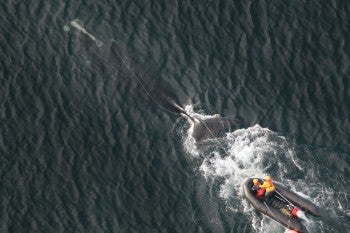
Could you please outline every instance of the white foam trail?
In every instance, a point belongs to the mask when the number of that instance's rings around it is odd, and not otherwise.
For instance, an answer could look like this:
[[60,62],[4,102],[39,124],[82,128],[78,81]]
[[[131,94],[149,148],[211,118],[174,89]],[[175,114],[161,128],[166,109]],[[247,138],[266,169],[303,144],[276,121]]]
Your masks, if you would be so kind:
[[102,45],[102,42],[96,39],[96,37],[88,32],[84,27],[80,25],[78,21],[75,19],[70,22],[70,25],[80,31],[88,36],[89,36],[89,38],[96,42],[97,45],[100,46]]
[[227,152],[228,156],[223,155],[215,151],[201,151],[204,153],[209,153],[211,156],[206,156],[200,168],[206,178],[225,177],[224,182],[221,186],[220,195],[225,198],[229,198],[235,191],[236,195],[240,191],[242,183],[245,179],[254,176],[258,176],[262,177],[268,172],[266,164],[277,164],[278,167],[277,151],[284,147],[284,143],[280,143],[270,139],[271,135],[276,136],[276,134],[268,129],[256,125],[247,129],[240,129],[228,134],[225,139],[228,146]]
[[[224,155],[219,152],[216,147],[217,141],[208,142],[206,146],[199,149],[195,146],[195,141],[192,137],[193,125],[190,121],[191,125],[184,140],[184,147],[189,154],[196,157],[202,154],[204,158],[200,168],[206,178],[224,177],[225,178],[220,190],[220,197],[228,198],[240,191],[242,183],[245,179],[254,176],[263,176],[268,173],[266,164],[278,163],[277,155],[280,150],[285,151],[289,149],[285,138],[278,135],[267,128],[263,128],[258,125],[245,129],[239,129],[226,135],[226,138],[222,139],[228,147]],[[210,118],[216,117],[219,115],[205,115],[194,112],[192,105],[187,105],[184,110],[191,116],[202,120]]]
[[184,147],[187,152],[191,155],[195,157],[197,157],[199,156],[199,152],[196,146],[196,144],[195,139],[191,136],[193,131],[194,126],[192,122],[191,126],[188,131],[189,132],[189,136],[186,137],[184,141]]

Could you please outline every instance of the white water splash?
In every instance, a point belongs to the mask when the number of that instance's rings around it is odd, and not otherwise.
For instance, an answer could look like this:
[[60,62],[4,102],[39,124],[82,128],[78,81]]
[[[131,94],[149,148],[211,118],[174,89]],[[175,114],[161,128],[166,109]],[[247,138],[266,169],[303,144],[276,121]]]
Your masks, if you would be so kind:
[[191,136],[193,131],[194,125],[192,124],[188,131],[188,134],[189,136],[185,138],[184,143],[184,147],[187,152],[191,155],[195,157],[198,157],[200,153],[197,148],[196,145],[195,139]]
[[[206,178],[224,177],[224,183],[221,185],[220,196],[224,198],[229,198],[234,191],[238,193],[244,180],[251,177],[262,177],[267,174],[273,173],[273,167],[279,167],[283,166],[278,158],[280,150],[286,151],[285,138],[279,136],[268,129],[256,125],[246,129],[240,129],[226,135],[225,141],[228,146],[227,150],[228,156],[223,155],[216,151],[212,151],[204,159],[200,169]],[[205,153],[209,152],[201,151]]]
[[[200,169],[206,179],[214,179],[218,177],[224,178],[220,191],[220,196],[224,198],[230,198],[234,192],[239,193],[244,180],[250,177],[261,177],[277,169],[271,169],[273,166],[282,167],[286,165],[280,162],[279,157],[281,152],[291,151],[282,157],[293,156],[293,148],[290,148],[285,138],[266,128],[263,128],[258,125],[245,129],[239,129],[231,133],[227,133],[225,138],[222,138],[228,148],[223,148],[226,152],[224,155],[209,145],[203,148],[197,148],[195,141],[191,135],[192,134],[194,125],[192,123],[184,140],[184,146],[187,152],[194,157],[203,156],[203,160]],[[217,115],[205,115],[194,112],[192,104],[185,107],[185,109],[188,114],[194,117],[202,120],[219,116]],[[208,139],[209,143],[220,147],[223,145],[216,140]]]

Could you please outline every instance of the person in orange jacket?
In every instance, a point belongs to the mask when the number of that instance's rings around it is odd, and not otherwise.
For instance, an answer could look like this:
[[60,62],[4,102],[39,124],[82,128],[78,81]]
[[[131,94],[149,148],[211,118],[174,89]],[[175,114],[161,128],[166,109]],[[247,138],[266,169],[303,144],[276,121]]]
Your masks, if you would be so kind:
[[260,188],[265,188],[266,192],[265,190],[265,194],[264,196],[265,198],[270,196],[273,192],[275,189],[275,187],[271,179],[271,176],[267,175],[264,179],[265,180],[262,185],[259,185]]
[[253,180],[253,184],[252,189],[257,198],[262,198],[264,195],[265,189],[263,188],[258,187],[261,185],[261,184],[258,179],[254,178]]

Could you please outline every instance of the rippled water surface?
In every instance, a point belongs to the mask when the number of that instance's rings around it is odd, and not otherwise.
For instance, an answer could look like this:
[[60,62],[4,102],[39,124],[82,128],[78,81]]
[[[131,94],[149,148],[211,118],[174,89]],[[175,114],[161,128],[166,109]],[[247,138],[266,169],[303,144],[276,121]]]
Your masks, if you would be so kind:
[[[267,174],[320,206],[325,214],[322,218],[310,217],[307,229],[311,232],[342,232],[350,227],[349,192],[350,164],[350,126],[349,122],[350,90],[350,31],[350,3],[343,1],[103,1],[21,1],[2,1],[0,9],[0,176],[0,232],[279,232],[286,231],[281,225],[255,211],[244,199],[241,185],[246,178]],[[165,103],[168,98],[177,98],[189,114],[200,119],[207,119],[217,114],[237,120],[237,128],[220,137],[196,144],[191,137],[192,126],[185,118],[171,111]]]

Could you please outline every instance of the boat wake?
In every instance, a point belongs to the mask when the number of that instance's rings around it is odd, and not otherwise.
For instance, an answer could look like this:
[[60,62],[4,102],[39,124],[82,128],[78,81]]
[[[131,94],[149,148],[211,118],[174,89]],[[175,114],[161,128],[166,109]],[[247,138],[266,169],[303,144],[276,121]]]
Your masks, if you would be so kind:
[[[301,162],[295,156],[293,145],[284,137],[279,135],[268,129],[257,125],[244,129],[237,129],[232,132],[228,132],[220,138],[213,138],[205,140],[200,143],[195,143],[193,136],[196,125],[192,123],[184,139],[184,146],[189,155],[197,157],[198,156],[203,158],[200,169],[205,178],[210,179],[215,179],[218,177],[222,177],[226,178],[220,189],[220,196],[226,198],[230,198],[233,191],[240,192],[242,182],[246,179],[252,176],[263,176],[266,174],[270,174],[275,177],[280,177],[283,170],[286,173],[292,173],[300,170],[302,166]],[[217,119],[221,116],[215,115],[208,116],[194,113],[191,106],[186,106],[185,109],[190,115],[202,120],[211,119]]]
[[[325,193],[324,187],[329,186],[328,182],[320,180],[318,174],[323,173],[322,168],[314,165],[314,159],[320,153],[315,149],[311,150],[309,147],[296,145],[293,139],[272,131],[257,124],[251,127],[238,129],[231,132],[230,131],[217,138],[209,138],[198,143],[193,137],[196,125],[189,120],[190,126],[183,136],[183,145],[189,156],[199,161],[198,171],[204,176],[212,196],[216,195],[227,203],[227,208],[236,213],[240,212],[243,207],[244,212],[250,220],[252,226],[256,232],[283,232],[283,227],[271,220],[256,213],[255,209],[244,200],[243,196],[242,185],[243,181],[250,177],[262,177],[269,173],[276,181],[289,187],[295,192],[307,199],[321,206],[329,204],[329,212],[334,214],[330,215],[327,221],[338,218],[338,214],[345,216],[347,215],[346,211],[338,211],[331,207],[334,200],[328,196],[330,186]],[[308,219],[303,212],[299,212],[299,218],[303,219],[309,232],[316,232],[327,229],[322,220],[316,219]],[[185,109],[189,115],[199,119],[220,119],[219,115],[206,115],[193,111],[193,106],[186,106]],[[341,180],[335,182],[343,186],[340,196],[345,193],[346,188]],[[333,228],[341,228],[340,224],[333,222]],[[343,205],[345,205],[344,200],[342,200]]]

